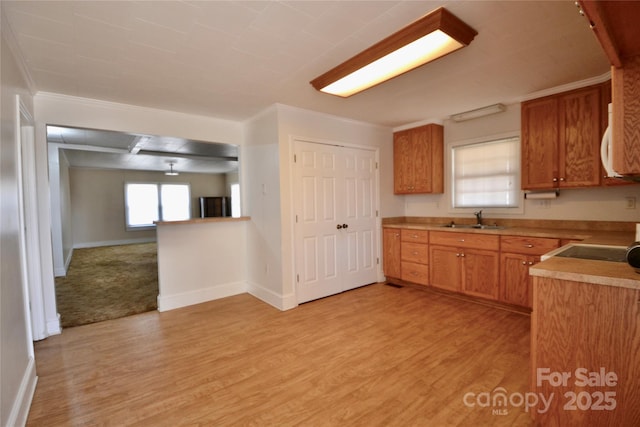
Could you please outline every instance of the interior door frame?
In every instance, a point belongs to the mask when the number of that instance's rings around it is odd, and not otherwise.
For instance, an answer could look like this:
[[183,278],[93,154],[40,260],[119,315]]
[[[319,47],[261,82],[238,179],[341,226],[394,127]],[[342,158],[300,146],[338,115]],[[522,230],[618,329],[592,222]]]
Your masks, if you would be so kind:
[[35,144],[35,130],[33,117],[19,95],[16,95],[16,119],[17,159],[16,163],[17,169],[19,200],[18,199],[19,211],[21,272],[25,302],[26,321],[30,340],[40,340],[46,338],[47,334],[42,289],[42,272],[40,263],[38,205],[36,175]]
[[289,164],[289,176],[291,177],[289,184],[289,190],[290,198],[289,202],[290,226],[291,245],[292,249],[291,258],[291,282],[293,285],[293,297],[297,302],[297,288],[296,273],[297,269],[295,252],[297,240],[295,216],[295,185],[294,181],[295,173],[295,164],[293,160],[296,142],[302,142],[316,144],[336,146],[355,149],[365,150],[374,152],[376,165],[375,172],[375,180],[374,184],[376,220],[375,229],[376,254],[377,266],[377,275],[376,279],[378,283],[384,280],[381,263],[382,237],[382,219],[380,213],[380,147],[327,140],[325,139],[312,138],[290,135],[289,140],[289,150],[291,161]]

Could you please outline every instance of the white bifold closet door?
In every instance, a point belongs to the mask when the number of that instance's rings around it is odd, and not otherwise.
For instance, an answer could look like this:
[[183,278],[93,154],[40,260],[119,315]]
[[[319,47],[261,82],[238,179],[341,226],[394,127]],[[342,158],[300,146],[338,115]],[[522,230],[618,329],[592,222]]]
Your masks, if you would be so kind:
[[376,151],[300,141],[294,141],[295,162],[294,173],[295,243],[296,292],[298,304],[376,282],[377,277],[376,200],[377,196],[376,161]]

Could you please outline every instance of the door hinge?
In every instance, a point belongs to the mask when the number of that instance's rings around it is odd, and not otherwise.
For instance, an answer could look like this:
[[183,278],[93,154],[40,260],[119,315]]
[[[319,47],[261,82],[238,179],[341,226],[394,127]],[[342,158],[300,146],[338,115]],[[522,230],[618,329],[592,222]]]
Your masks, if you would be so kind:
[[293,157],[294,159],[294,163],[298,162],[297,161],[297,156],[295,153]]
[[296,277],[296,282],[299,283],[299,274],[297,274]]
[[378,162],[376,162],[375,165],[375,169],[378,170]]
[[296,213],[295,218],[295,222],[298,223],[298,216]]
[[379,212],[377,209],[375,214],[377,218],[379,216]]
[[376,258],[376,262],[378,266],[380,264],[379,260],[380,262],[379,258]]

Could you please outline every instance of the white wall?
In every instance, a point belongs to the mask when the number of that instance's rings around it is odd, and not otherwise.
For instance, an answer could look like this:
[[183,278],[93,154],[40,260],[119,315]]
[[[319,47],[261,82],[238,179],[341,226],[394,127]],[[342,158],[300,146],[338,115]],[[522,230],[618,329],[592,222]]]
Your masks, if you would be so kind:
[[158,249],[158,273],[159,285],[158,308],[160,312],[242,293],[247,292],[246,279],[246,221],[223,221],[217,222],[209,222],[190,224],[160,224],[157,229]]
[[[557,199],[545,200],[546,204],[539,200],[524,200],[524,210],[512,214],[492,213],[491,209],[484,209],[485,216],[491,218],[506,218],[576,220],[636,221],[640,219],[640,185],[577,189],[562,189]],[[452,142],[489,140],[510,135],[520,135],[520,103],[509,105],[506,112],[458,123],[448,120],[444,121],[445,157],[445,193],[440,195],[405,195],[405,216],[467,217],[472,218],[471,209],[455,212],[450,208],[450,175],[451,171],[449,156]],[[636,197],[638,209],[625,209],[626,196]]]
[[19,112],[17,101],[18,96],[32,116],[33,109],[32,100],[27,84],[9,47],[3,27],[0,50],[2,55],[0,75],[0,180],[2,188],[0,195],[0,376],[0,425],[5,426],[24,425],[36,380],[30,328],[30,322],[26,308],[28,297],[23,280],[21,266],[23,262],[20,243],[19,208],[19,157],[18,136],[20,131],[17,119]]
[[242,160],[245,172],[242,189],[246,201],[244,207],[251,220],[247,225],[247,275],[248,289],[250,293],[278,308],[285,309],[295,305],[295,298],[283,293],[282,267],[283,255],[281,248],[280,199],[280,166],[278,136],[278,114],[275,106],[266,110],[246,123],[246,136],[244,156]]
[[82,168],[70,168],[70,178],[71,221],[73,229],[73,247],[88,247],[151,241],[156,241],[156,229],[127,231],[125,221],[124,185],[128,182],[164,182],[189,184],[191,192],[191,218],[199,217],[199,196],[223,196],[226,192],[224,174],[204,174],[182,173],[178,176],[165,176],[163,172]]

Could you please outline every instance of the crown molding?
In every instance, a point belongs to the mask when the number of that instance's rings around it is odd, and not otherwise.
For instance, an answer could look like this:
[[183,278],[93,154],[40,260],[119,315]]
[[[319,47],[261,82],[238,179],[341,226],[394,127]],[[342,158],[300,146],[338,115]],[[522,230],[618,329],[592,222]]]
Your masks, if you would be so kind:
[[586,87],[592,85],[603,83],[610,79],[611,79],[611,72],[609,71],[602,75],[566,84],[535,92],[520,97],[509,102],[503,103],[507,105],[514,103],[522,102],[556,94]]

